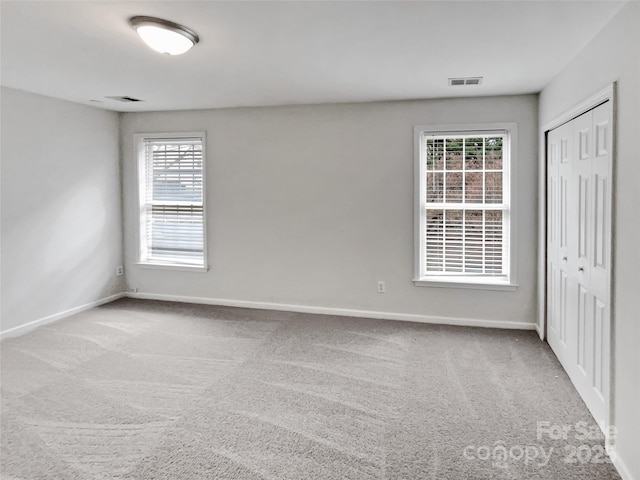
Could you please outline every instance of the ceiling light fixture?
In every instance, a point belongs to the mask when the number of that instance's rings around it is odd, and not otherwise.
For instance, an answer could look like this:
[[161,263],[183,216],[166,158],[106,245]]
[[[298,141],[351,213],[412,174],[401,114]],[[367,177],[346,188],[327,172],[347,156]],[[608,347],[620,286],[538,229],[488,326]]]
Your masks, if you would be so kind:
[[129,19],[129,24],[134,28],[145,43],[152,49],[164,54],[173,55],[179,55],[185,53],[193,46],[199,42],[199,37],[195,32],[183,26],[176,23],[158,18],[146,16],[134,16]]

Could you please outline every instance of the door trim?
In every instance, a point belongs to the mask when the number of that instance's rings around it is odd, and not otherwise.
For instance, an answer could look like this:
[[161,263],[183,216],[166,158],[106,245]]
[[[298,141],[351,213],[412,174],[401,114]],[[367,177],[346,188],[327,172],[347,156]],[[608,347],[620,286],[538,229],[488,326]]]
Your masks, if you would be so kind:
[[[547,271],[546,266],[547,260],[547,143],[549,131],[608,101],[611,109],[612,143],[611,163],[610,170],[612,186],[611,203],[611,246],[609,254],[611,268],[609,282],[609,310],[610,326],[609,365],[609,396],[607,400],[608,414],[608,425],[615,426],[615,307],[614,273],[615,269],[615,239],[616,197],[615,193],[617,152],[617,82],[613,82],[603,89],[569,109],[543,125],[539,132],[539,190],[538,215],[539,221],[538,244],[538,316],[536,324],[536,330],[541,340],[545,340],[547,332],[547,297],[546,293]],[[606,447],[613,447],[616,439],[606,434]]]
[[581,115],[607,101],[613,101],[613,99],[616,87],[616,81],[602,90],[585,100],[584,100],[558,116],[551,121],[543,125],[542,132],[545,133]]

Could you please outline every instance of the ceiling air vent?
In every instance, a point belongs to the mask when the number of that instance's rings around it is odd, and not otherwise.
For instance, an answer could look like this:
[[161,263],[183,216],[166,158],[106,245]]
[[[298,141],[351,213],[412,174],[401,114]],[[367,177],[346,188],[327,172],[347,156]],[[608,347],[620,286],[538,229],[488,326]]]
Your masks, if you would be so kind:
[[449,78],[448,80],[450,86],[455,86],[476,85],[481,85],[483,77],[464,77],[462,78]]
[[126,96],[106,96],[105,98],[127,103],[134,102],[142,102],[145,100],[137,99],[132,97]]

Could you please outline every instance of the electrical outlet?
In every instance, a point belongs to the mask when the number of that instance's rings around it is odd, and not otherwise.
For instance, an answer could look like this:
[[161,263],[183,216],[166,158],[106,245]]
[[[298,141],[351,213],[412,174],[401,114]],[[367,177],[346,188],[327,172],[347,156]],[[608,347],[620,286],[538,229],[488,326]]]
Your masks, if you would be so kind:
[[386,289],[386,286],[384,281],[378,281],[377,288],[378,293],[385,293]]
[[122,266],[118,266],[116,270],[116,275],[118,276],[122,276],[124,273],[124,267]]

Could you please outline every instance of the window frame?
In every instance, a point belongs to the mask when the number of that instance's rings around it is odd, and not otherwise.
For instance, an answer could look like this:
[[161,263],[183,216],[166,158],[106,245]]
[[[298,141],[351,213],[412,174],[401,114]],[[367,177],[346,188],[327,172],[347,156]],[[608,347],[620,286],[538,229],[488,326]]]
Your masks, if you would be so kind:
[[[500,122],[498,123],[431,125],[418,125],[414,127],[414,263],[413,285],[418,286],[462,288],[512,291],[517,289],[516,273],[517,217],[518,219],[516,194],[517,170],[517,124],[513,122]],[[506,136],[506,146],[503,145],[503,181],[506,188],[503,188],[503,203],[506,203],[505,218],[506,225],[503,229],[504,241],[503,264],[507,272],[506,276],[476,275],[426,272],[426,195],[426,153],[425,142],[427,137],[441,135],[486,135],[493,133],[500,133]]]
[[[209,270],[207,248],[207,236],[206,167],[206,133],[202,131],[192,131],[188,132],[148,133],[134,133],[134,141],[137,171],[138,204],[137,252],[136,259],[136,265],[146,268],[198,272],[205,272]],[[151,261],[144,258],[144,250],[146,246],[146,220],[145,216],[146,196],[146,156],[145,141],[152,141],[161,139],[174,140],[200,140],[202,144],[202,180],[203,184],[202,191],[203,257],[203,265],[193,265],[179,262],[163,261]]]

